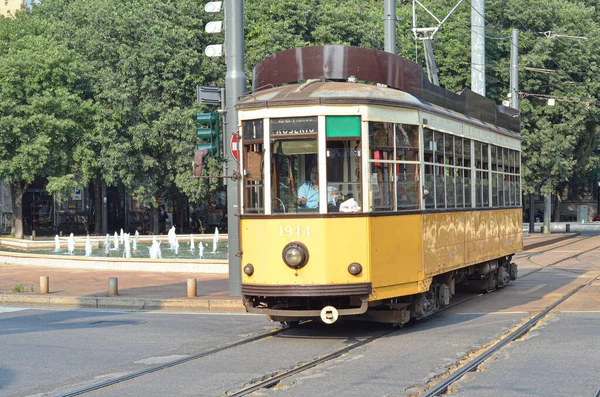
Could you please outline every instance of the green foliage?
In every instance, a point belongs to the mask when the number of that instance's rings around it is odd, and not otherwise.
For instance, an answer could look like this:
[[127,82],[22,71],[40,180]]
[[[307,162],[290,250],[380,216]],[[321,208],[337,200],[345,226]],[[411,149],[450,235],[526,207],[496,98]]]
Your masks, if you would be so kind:
[[25,288],[23,284],[21,283],[20,283],[16,285],[11,289],[13,293],[21,293],[25,292]]
[[[223,15],[207,15],[198,0],[42,0],[29,12],[20,12],[15,19],[0,19],[0,143],[0,178],[26,185],[38,177],[48,178],[48,190],[60,195],[92,181],[122,188],[147,204],[157,204],[157,196],[175,197],[183,193],[193,204],[211,200],[222,185],[221,179],[194,179],[191,174],[191,161],[196,143],[194,114],[213,110],[195,104],[195,85],[224,86],[225,58],[208,58],[202,53],[206,45],[222,42],[223,35],[207,35],[203,29],[208,20],[223,19]],[[598,43],[600,39],[598,1],[503,0],[486,2],[486,95],[499,102],[507,97],[509,76],[510,37],[513,27],[520,29],[520,90],[525,94],[521,103],[523,134],[523,173],[526,192],[538,188],[548,194],[570,181],[572,190],[582,195],[600,171],[597,124],[600,114],[596,105],[600,91]],[[245,2],[245,66],[250,86],[252,68],[264,57],[278,51],[309,45],[348,45],[383,49],[383,2],[379,0],[257,0]],[[451,91],[471,86],[470,41],[471,2],[463,2],[435,36],[434,48],[441,84]],[[413,42],[411,3],[397,2],[397,53],[423,64],[422,44]],[[456,0],[422,1],[437,17],[443,17],[456,5]],[[222,160],[209,158],[204,168],[205,175],[222,175]],[[549,32],[560,35],[587,36],[588,40],[549,38],[539,32]],[[421,10],[418,19],[421,26],[437,24],[432,17]],[[549,108],[539,95],[565,98]],[[548,73],[533,72],[533,68],[552,71]]]

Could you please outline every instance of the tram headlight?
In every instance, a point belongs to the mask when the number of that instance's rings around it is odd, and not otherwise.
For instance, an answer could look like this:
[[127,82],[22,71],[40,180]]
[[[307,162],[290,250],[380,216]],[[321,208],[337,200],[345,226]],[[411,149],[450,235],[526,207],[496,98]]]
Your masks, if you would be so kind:
[[297,242],[293,242],[286,245],[283,250],[282,255],[283,260],[286,265],[293,269],[299,269],[306,265],[309,256],[308,254],[308,250],[304,244]]
[[349,265],[348,268],[349,273],[356,276],[362,273],[363,268],[361,267],[363,266],[358,263],[353,263]]
[[244,273],[248,276],[252,276],[254,272],[254,266],[251,264],[249,263],[245,265],[243,269]]

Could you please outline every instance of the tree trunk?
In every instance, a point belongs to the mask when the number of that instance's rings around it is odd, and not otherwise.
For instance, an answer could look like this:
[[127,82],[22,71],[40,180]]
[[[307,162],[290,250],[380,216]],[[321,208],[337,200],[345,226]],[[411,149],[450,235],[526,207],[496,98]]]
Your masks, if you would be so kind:
[[543,234],[547,234],[551,233],[551,194],[548,194],[544,196],[544,215]]
[[98,235],[102,235],[102,208],[103,208],[101,183],[94,183],[94,187],[95,191],[94,190],[95,200],[95,227],[94,234]]
[[12,229],[11,233],[18,239],[23,239],[24,235],[23,220],[23,208],[22,204],[23,196],[29,184],[19,181],[17,182],[10,182],[12,201],[13,216]]
[[158,219],[156,206],[155,208],[153,204],[150,204],[150,211],[152,223],[152,230],[154,235],[155,235],[159,234],[158,227]]

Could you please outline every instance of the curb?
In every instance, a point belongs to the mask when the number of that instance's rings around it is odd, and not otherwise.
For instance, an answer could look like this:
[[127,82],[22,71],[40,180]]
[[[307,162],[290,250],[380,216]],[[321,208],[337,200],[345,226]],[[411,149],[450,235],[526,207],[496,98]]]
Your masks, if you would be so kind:
[[121,309],[141,311],[151,311],[160,310],[204,312],[246,312],[246,311],[241,299],[199,299],[195,298],[177,299],[165,299],[105,297],[86,297],[58,296],[54,297],[35,295],[12,295],[0,294],[0,306],[55,307],[82,308],[109,309]]
[[581,234],[578,232],[572,232],[572,234],[562,236],[555,239],[551,239],[543,241],[533,243],[523,247],[524,252],[525,251],[556,243],[572,238],[579,236]]

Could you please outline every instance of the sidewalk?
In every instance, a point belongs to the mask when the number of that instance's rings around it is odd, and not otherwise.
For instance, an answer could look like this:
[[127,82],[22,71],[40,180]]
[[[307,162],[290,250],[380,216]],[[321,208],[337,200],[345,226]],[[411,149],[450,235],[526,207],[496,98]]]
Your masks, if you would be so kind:
[[[229,297],[229,282],[227,274],[173,273],[144,272],[105,270],[81,270],[24,266],[0,264],[0,306],[60,307],[141,310],[162,310],[208,312],[245,312],[241,297]],[[524,250],[529,250],[577,236],[579,233],[537,234],[524,236]],[[187,281],[190,277],[197,279],[197,297],[187,298]],[[108,297],[109,281],[111,277],[118,277],[118,295]],[[49,276],[49,294],[39,294],[41,276]]]

